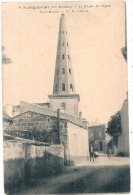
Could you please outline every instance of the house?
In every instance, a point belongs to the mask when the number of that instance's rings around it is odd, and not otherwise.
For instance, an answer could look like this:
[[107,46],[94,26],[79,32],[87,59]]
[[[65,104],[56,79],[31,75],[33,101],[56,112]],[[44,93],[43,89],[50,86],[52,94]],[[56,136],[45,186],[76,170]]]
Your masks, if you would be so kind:
[[42,112],[30,111],[26,111],[12,118],[12,123],[10,123],[4,122],[4,134],[28,139],[28,140],[32,140],[36,139],[37,141],[41,141],[46,143],[50,145],[56,145],[60,144],[64,146],[64,157],[65,163],[73,162],[80,159],[87,159],[88,155],[88,130],[80,125],[75,123],[64,118],[61,114],[57,113],[56,114],[58,115],[51,114],[50,112],[46,114],[42,114]]
[[129,120],[128,115],[129,117],[128,112],[128,96],[127,99],[124,100],[122,107],[120,111],[121,121],[121,133],[119,137],[118,136],[118,140],[117,153],[120,154],[120,153],[126,156],[129,156],[130,155],[129,146]]
[[[131,155],[130,154],[130,152],[129,145],[130,147],[129,138],[129,122],[128,105],[128,91],[127,93],[127,97],[124,101],[122,107],[120,111],[121,121],[121,134],[118,138],[118,142],[117,153],[120,154],[127,156]],[[125,34],[125,48],[124,46],[121,50],[124,58],[125,58],[125,59],[127,63],[127,31]],[[125,25],[126,23],[126,17],[125,19]]]
[[90,126],[88,127],[89,141],[89,145],[92,144],[93,144],[94,147],[96,151],[102,152],[106,152],[106,144],[105,129],[105,125],[103,124],[98,124],[96,125]]

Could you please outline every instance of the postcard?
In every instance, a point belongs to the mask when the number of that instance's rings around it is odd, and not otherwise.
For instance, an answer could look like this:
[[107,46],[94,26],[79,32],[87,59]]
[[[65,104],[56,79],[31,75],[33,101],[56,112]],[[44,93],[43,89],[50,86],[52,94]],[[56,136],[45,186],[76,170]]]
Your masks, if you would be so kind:
[[75,1],[71,2],[67,1],[43,2],[2,2],[2,84],[3,90],[2,94],[3,102],[3,146],[4,180],[4,193],[8,195],[23,194],[58,194],[111,193],[129,193],[131,189],[130,166],[129,118],[128,101],[128,78],[127,71],[128,67],[127,58],[127,37],[126,2],[121,0],[117,1]]

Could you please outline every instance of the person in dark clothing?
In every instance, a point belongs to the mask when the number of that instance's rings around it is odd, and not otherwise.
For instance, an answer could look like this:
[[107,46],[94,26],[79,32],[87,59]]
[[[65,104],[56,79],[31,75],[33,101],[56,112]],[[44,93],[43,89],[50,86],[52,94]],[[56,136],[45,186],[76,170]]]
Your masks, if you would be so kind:
[[111,148],[109,148],[108,153],[108,157],[111,158],[111,154],[112,154]]
[[92,159],[94,163],[94,148],[92,144],[91,144],[89,149],[90,157],[90,162]]

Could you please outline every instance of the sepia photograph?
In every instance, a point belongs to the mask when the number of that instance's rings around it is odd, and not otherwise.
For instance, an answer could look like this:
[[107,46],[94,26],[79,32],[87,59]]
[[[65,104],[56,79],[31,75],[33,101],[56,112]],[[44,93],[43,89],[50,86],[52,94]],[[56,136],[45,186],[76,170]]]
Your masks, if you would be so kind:
[[2,9],[2,89],[3,139],[4,193],[7,195],[28,195],[51,194],[69,194],[130,193],[131,178],[130,177],[130,155],[128,89],[127,36],[126,2],[121,0],[115,1],[76,1],[71,2],[67,1],[41,2],[2,2]]

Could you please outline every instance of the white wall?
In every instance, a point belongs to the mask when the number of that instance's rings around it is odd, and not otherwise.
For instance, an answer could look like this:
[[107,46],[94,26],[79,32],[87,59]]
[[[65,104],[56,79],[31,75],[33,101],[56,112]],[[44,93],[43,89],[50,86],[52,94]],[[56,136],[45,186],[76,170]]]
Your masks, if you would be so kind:
[[50,109],[57,111],[57,109],[62,109],[62,103],[65,103],[66,105],[66,110],[64,112],[71,115],[76,116],[78,116],[78,99],[76,98],[71,99],[67,98],[66,99],[64,98],[60,99],[62,98],[58,99],[60,98],[56,99],[50,99]]
[[122,108],[120,112],[121,118],[122,134],[119,136],[118,141],[118,153],[121,152],[122,152],[126,155],[129,155],[129,126],[128,111],[128,100],[125,100],[123,104]]
[[88,155],[89,146],[88,145],[88,130],[80,127],[71,123],[68,123],[67,134],[68,132],[68,142],[69,152],[70,156],[81,157],[87,157]]

